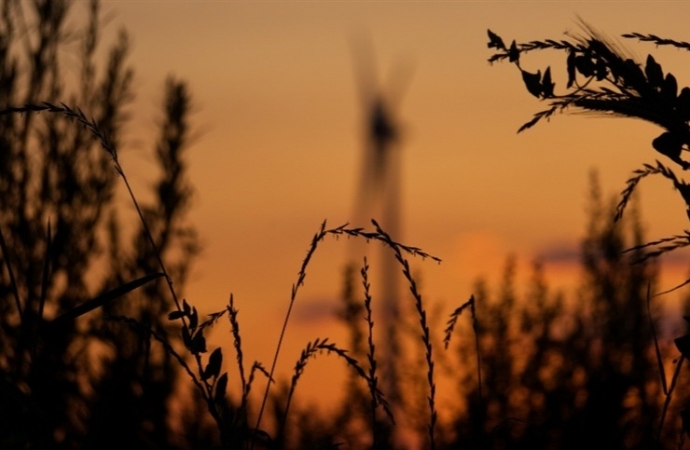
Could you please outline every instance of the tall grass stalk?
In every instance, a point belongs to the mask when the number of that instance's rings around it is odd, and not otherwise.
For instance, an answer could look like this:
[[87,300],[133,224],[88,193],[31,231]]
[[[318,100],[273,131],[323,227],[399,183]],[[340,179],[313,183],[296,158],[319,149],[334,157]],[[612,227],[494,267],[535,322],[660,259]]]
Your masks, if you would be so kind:
[[457,308],[451,313],[444,332],[444,338],[443,340],[445,349],[448,349],[451,339],[452,333],[459,317],[466,309],[469,309],[471,316],[473,333],[475,338],[475,347],[478,383],[478,391],[480,402],[483,402],[482,372],[481,369],[481,352],[479,342],[479,329],[476,311],[476,300],[473,294],[469,300]]
[[246,426],[247,422],[247,398],[250,387],[247,382],[244,369],[242,343],[239,325],[237,318],[238,312],[234,305],[234,297],[231,293],[227,309],[231,326],[231,332],[233,336],[233,341],[236,353],[237,362],[241,385],[241,400],[239,409],[239,413],[243,419],[243,426]]
[[396,259],[402,267],[403,274],[409,284],[410,291],[415,300],[415,307],[419,317],[422,334],[421,338],[425,349],[425,356],[427,367],[427,379],[429,390],[428,402],[429,406],[429,423],[428,430],[430,449],[435,450],[435,438],[434,431],[437,420],[437,414],[435,401],[436,393],[436,387],[434,377],[434,366],[433,349],[427,319],[427,315],[422,296],[418,289],[416,281],[411,273],[408,260],[403,257],[401,246],[397,243],[381,228],[377,222],[373,220],[376,231],[379,235],[381,240],[391,248]]
[[[303,349],[299,358],[296,363],[288,394],[282,421],[278,435],[282,435],[287,421],[288,414],[292,400],[297,384],[303,373],[307,363],[311,358],[324,351],[328,354],[332,353],[345,360],[346,364],[356,372],[359,377],[366,381],[369,386],[372,386],[372,381],[356,359],[350,356],[346,350],[340,348],[334,343],[328,342],[328,338],[323,339],[317,338]],[[383,392],[375,387],[372,390],[372,402],[383,405],[386,412],[393,421],[392,415]]]
[[[255,427],[255,431],[259,430],[268,397],[276,366],[287,327],[298,291],[303,284],[306,277],[306,269],[319,243],[328,233],[325,228],[326,226],[326,221],[324,221],[319,230],[314,236],[306,256],[299,271],[297,281],[292,287],[290,300],[286,314],[283,323],[269,373],[269,377],[258,414]],[[254,444],[254,440],[249,448],[253,450]]]
[[[182,311],[182,307],[175,291],[171,277],[170,277],[156,245],[145,218],[127,177],[119,161],[117,150],[106,134],[101,130],[96,122],[92,119],[87,118],[85,114],[79,109],[73,109],[64,104],[60,106],[46,102],[39,104],[29,104],[19,107],[11,107],[0,110],[0,115],[19,113],[27,113],[47,112],[62,115],[73,120],[90,131],[109,155],[112,159],[116,171],[123,181],[137,212],[147,237],[163,274],[176,307],[178,311]],[[188,326],[184,317],[182,317],[185,332],[188,332]]]
[[[551,39],[521,43],[514,41],[508,48],[500,36],[488,30],[488,47],[497,49],[488,62],[507,61],[513,64],[520,72],[528,92],[550,104],[550,108],[536,113],[531,120],[523,125],[518,132],[528,129],[543,119],[547,119],[557,111],[574,110],[583,112],[638,119],[660,126],[664,131],[650,142],[653,148],[685,171],[690,169],[690,163],[684,157],[689,145],[690,103],[690,88],[679,86],[676,78],[670,71],[665,73],[660,65],[650,53],[644,63],[639,63],[622,52],[620,47],[580,19],[584,36],[558,41]],[[620,220],[635,188],[644,177],[659,174],[671,181],[686,205],[686,212],[690,219],[690,184],[679,179],[671,169],[656,160],[656,165],[646,164],[633,172],[621,194],[614,220]],[[545,49],[561,50],[568,54],[566,65],[568,80],[564,93],[556,93],[549,66],[544,72],[530,73],[523,68],[521,57],[524,53]],[[683,363],[690,355],[690,334],[676,339],[675,344],[681,355],[675,362],[676,367],[669,386],[667,384],[661,355],[649,308],[650,291],[648,287],[647,298],[647,312],[650,319],[662,390],[665,396],[656,438],[660,440],[664,422]],[[633,263],[641,263],[671,251],[690,245],[690,231],[681,234],[634,246],[624,252],[634,252],[636,259]],[[655,35],[634,32],[623,34],[623,38],[689,50],[690,43],[661,38]],[[684,442],[682,434],[688,431],[687,409],[680,414],[684,424],[680,442]],[[690,283],[689,278],[673,288],[654,295],[668,294]]]
[[[19,107],[10,107],[0,110],[0,115],[23,113],[32,113],[45,112],[62,115],[73,120],[80,125],[89,130],[99,143],[112,159],[116,171],[123,181],[137,212],[145,232],[159,265],[161,270],[165,276],[168,287],[175,304],[178,311],[182,311],[181,305],[174,289],[172,280],[163,262],[145,218],[127,177],[119,161],[118,153],[116,147],[93,119],[89,119],[80,109],[74,109],[69,107],[63,103],[59,106],[46,102],[38,104],[29,104]],[[184,328],[187,329],[187,324],[183,317]]]
[[368,279],[369,265],[366,257],[364,257],[362,269],[361,270],[362,282],[364,290],[364,306],[366,313],[365,319],[367,324],[367,357],[369,364],[369,385],[371,400],[371,415],[373,435],[373,446],[376,447],[377,441],[378,429],[376,416],[376,412],[378,404],[375,393],[378,388],[378,382],[376,370],[377,366],[375,351],[375,345],[373,339],[373,332],[374,324],[371,303],[372,299],[370,291],[370,284]]
[[[432,392],[430,404],[434,406],[435,390],[433,383],[433,361],[431,357],[431,344],[428,338],[428,327],[426,327],[426,313],[421,304],[421,295],[417,292],[416,283],[409,270],[409,264],[401,255],[405,253],[423,258],[428,258],[440,263],[440,259],[425,252],[419,248],[405,245],[394,241],[381,229],[376,221],[372,220],[375,230],[367,231],[360,227],[356,228],[348,228],[346,224],[330,229],[326,228],[327,221],[322,222],[319,230],[313,237],[309,248],[299,271],[297,280],[292,287],[290,300],[278,341],[269,373],[269,379],[262,400],[254,430],[255,434],[259,431],[263,414],[269,395],[271,384],[278,358],[292,310],[300,288],[304,283],[307,267],[320,242],[328,235],[362,238],[368,241],[378,241],[390,247],[394,252],[410,285],[421,316],[420,320],[426,330],[427,362],[430,368],[430,388]],[[435,407],[432,407],[433,411],[432,418],[432,425],[436,420]],[[253,450],[253,441],[249,448]]]
[[[112,159],[115,171],[122,179],[141,222],[144,232],[161,270],[176,308],[177,313],[175,318],[181,320],[182,325],[181,330],[183,340],[195,359],[199,377],[191,371],[187,370],[195,385],[199,388],[211,414],[216,421],[221,432],[221,440],[226,443],[224,428],[217,401],[220,393],[215,384],[224,377],[213,377],[210,382],[205,375],[208,371],[211,360],[205,367],[202,362],[201,353],[205,352],[205,342],[194,348],[193,330],[196,326],[196,310],[189,307],[186,302],[181,304],[174,288],[172,280],[159,252],[147,222],[123,168],[120,164],[116,147],[94,119],[90,119],[78,108],[74,109],[61,102],[60,106],[47,102],[36,104],[28,104],[17,107],[10,107],[0,110],[0,115],[13,114],[28,114],[44,112],[65,116],[90,131],[93,136]],[[211,325],[219,316],[205,323]],[[172,348],[167,345],[166,350]]]
[[[227,309],[210,315],[209,319],[199,325],[196,308],[190,307],[186,301],[180,302],[168,271],[163,261],[147,222],[119,159],[115,146],[94,120],[89,118],[79,109],[45,102],[1,109],[0,114],[28,114],[44,112],[65,116],[88,130],[112,159],[115,171],[122,179],[141,222],[144,232],[162,272],[148,275],[118,288],[61,316],[52,325],[73,319],[98,306],[116,295],[121,295],[155,278],[164,277],[176,309],[168,315],[170,320],[180,320],[183,341],[195,360],[196,373],[164,337],[133,319],[122,316],[114,316],[109,319],[121,322],[138,332],[161,343],[165,351],[178,361],[202,395],[211,415],[218,425],[222,444],[227,447],[230,442],[219,404],[226,393],[227,373],[221,373],[222,354],[220,348],[213,351],[204,365],[200,354],[207,352],[203,331],[214,324],[225,312],[229,314],[242,387],[241,411],[246,421],[248,396],[256,370],[264,373],[268,379],[249,447],[253,448],[257,437],[263,434],[260,427],[287,327],[297,295],[305,280],[307,267],[320,242],[328,235],[362,238],[368,241],[378,241],[391,248],[409,285],[419,318],[427,366],[429,417],[428,433],[431,450],[435,449],[434,431],[437,420],[433,349],[423,300],[404,254],[441,261],[419,249],[396,242],[373,220],[374,231],[366,231],[362,228],[348,228],[347,224],[327,230],[325,220],[312,240],[292,288],[289,302],[270,369],[266,371],[260,363],[254,362],[247,380],[244,372],[242,347],[234,300],[231,295]],[[308,359],[321,351],[337,354],[368,384],[372,397],[372,417],[376,425],[376,408],[381,405],[393,424],[394,419],[386,399],[377,384],[375,349],[372,336],[373,324],[367,272],[368,266],[365,259],[365,266],[362,270],[369,335],[369,374],[362,368],[357,360],[326,339],[317,339],[307,345],[296,365],[281,427],[284,427],[294,391]],[[23,311],[11,265],[7,261],[7,246],[0,230],[0,249],[4,254],[21,320],[25,319],[27,311]],[[46,262],[44,272],[49,270],[48,257],[51,246],[49,228],[46,246]],[[43,308],[45,288],[37,306],[40,312]]]

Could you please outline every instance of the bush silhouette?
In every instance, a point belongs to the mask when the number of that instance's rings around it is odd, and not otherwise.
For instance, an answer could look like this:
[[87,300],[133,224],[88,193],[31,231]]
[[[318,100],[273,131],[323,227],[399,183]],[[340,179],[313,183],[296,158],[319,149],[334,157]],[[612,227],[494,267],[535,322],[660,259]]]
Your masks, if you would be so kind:
[[[116,215],[116,172],[113,168],[113,155],[106,153],[84,122],[81,110],[63,114],[15,113],[15,105],[48,105],[66,100],[86,110],[115,149],[120,144],[128,117],[126,108],[133,94],[131,86],[134,71],[126,64],[129,46],[126,32],[120,32],[103,67],[96,63],[102,39],[99,2],[78,5],[64,0],[31,2],[2,1],[0,52],[0,202],[0,223],[3,269],[0,273],[0,367],[3,398],[0,407],[0,445],[4,448],[81,448],[86,444],[102,448],[131,445],[158,447],[175,438],[168,424],[167,402],[175,386],[176,365],[171,365],[163,351],[149,349],[147,336],[136,336],[121,325],[104,322],[103,317],[124,311],[160,330],[164,325],[160,315],[170,307],[154,282],[138,292],[139,300],[105,301],[113,295],[111,289],[156,271],[150,250],[140,244],[142,232],[135,230],[133,243],[119,236],[121,224]],[[184,286],[186,272],[198,248],[195,230],[184,223],[191,191],[185,179],[184,149],[188,138],[189,92],[183,82],[168,80],[160,140],[156,153],[161,174],[151,204],[144,207],[165,260],[175,267],[174,275],[180,289]],[[54,327],[49,323],[58,317],[66,318],[85,307],[90,299],[100,300],[106,307],[79,320],[63,320]],[[68,79],[65,50],[79,55],[76,76]],[[87,11],[85,23],[67,26],[72,10],[85,5]],[[24,33],[18,25],[23,15],[30,18]]]

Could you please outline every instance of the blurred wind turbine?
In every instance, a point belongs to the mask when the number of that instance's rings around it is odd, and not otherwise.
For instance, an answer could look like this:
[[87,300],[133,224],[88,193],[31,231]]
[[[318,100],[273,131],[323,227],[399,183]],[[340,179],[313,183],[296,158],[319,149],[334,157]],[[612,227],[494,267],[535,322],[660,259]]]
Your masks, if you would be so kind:
[[[379,85],[373,49],[370,39],[359,39],[354,42],[353,49],[356,82],[361,103],[364,113],[364,151],[361,158],[360,176],[354,214],[354,226],[369,226],[373,217],[396,242],[401,240],[401,207],[400,203],[401,177],[401,163],[400,146],[401,130],[395,114],[402,99],[403,92],[409,83],[412,73],[410,64],[399,64],[391,71],[384,89]],[[388,248],[384,248],[380,261],[381,275],[378,299],[381,313],[379,324],[379,347],[383,363],[381,380],[384,385],[384,391],[392,405],[398,402],[400,398],[398,377],[394,365],[400,353],[396,328],[399,324],[401,294],[401,269]],[[354,253],[358,256],[363,253],[361,246],[354,248]]]

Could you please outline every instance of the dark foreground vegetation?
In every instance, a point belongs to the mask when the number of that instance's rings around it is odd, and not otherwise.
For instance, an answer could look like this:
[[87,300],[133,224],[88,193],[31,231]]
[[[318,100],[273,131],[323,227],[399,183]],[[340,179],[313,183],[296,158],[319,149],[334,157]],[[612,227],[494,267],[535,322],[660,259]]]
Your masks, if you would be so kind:
[[[450,314],[430,307],[410,269],[409,258],[437,258],[395,241],[373,221],[371,229],[322,226],[313,239],[293,288],[290,306],[296,301],[312,256],[324,238],[344,235],[388,247],[398,262],[411,294],[400,327],[400,351],[394,355],[378,355],[372,335],[375,330],[368,261],[347,269],[340,316],[350,334],[346,347],[320,337],[307,344],[287,382],[274,373],[280,342],[271,363],[251,362],[243,351],[238,310],[234,298],[220,311],[203,315],[182,296],[187,273],[199,247],[196,231],[185,220],[193,190],[186,179],[185,151],[189,136],[190,93],[184,81],[166,80],[163,114],[153,151],[159,170],[148,203],[139,203],[118,160],[133,74],[127,63],[128,41],[123,32],[109,49],[104,68],[96,65],[102,40],[98,1],[82,4],[57,0],[4,0],[0,8],[0,432],[1,449],[218,448],[403,448],[402,431],[417,435],[421,448],[683,448],[687,382],[681,367],[690,348],[679,320],[674,334],[657,332],[664,313],[654,300],[659,270],[653,257],[688,243],[688,234],[646,244],[640,218],[634,207],[622,218],[638,180],[655,173],[667,177],[686,199],[690,188],[660,161],[635,172],[619,202],[607,200],[592,177],[589,222],[581,245],[582,285],[576,292],[553,293],[536,262],[527,293],[517,295],[514,258],[507,259],[503,281],[497,288],[478,281],[474,294]],[[677,92],[676,80],[650,57],[644,66],[629,61],[589,29],[581,40],[503,44],[499,35],[489,32],[492,61],[507,60],[519,68],[529,92],[551,105],[526,126],[567,107],[604,111],[653,121],[665,129],[652,146],[685,170],[682,154],[689,142],[690,90]],[[343,388],[345,401],[323,417],[300,405],[294,394],[309,360],[325,353],[342,360],[351,377]],[[550,71],[530,73],[521,66],[521,55],[544,47],[567,51],[568,93],[556,96]],[[229,321],[234,355],[206,345],[207,332],[219,320]],[[398,394],[389,396],[378,369],[383,358],[394,358]],[[127,194],[139,219],[134,229],[122,227],[117,192]],[[67,27],[71,8],[88,7],[88,21],[80,27]],[[629,36],[688,49],[688,44],[665,41],[653,36]],[[257,379],[266,389],[260,396],[249,396]],[[450,408],[440,411],[441,398],[454,398]]]

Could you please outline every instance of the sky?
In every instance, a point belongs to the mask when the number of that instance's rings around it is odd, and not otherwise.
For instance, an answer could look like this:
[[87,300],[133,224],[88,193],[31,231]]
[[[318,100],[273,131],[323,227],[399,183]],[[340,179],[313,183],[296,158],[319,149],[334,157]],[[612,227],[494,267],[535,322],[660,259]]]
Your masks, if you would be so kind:
[[[612,38],[633,30],[688,41],[689,2],[446,1],[442,2],[286,1],[103,1],[111,38],[121,26],[128,30],[133,45],[130,61],[136,72],[133,117],[121,155],[122,165],[141,193],[151,180],[153,134],[166,77],[171,74],[189,83],[195,107],[192,123],[198,135],[189,150],[190,180],[197,192],[189,217],[201,234],[204,250],[196,264],[184,296],[203,311],[222,310],[233,293],[248,358],[269,365],[297,274],[312,237],[324,220],[333,227],[353,220],[363,148],[364,108],[359,95],[355,61],[363,54],[353,50],[353,41],[369,39],[375,65],[368,83],[381,89],[398,85],[402,94],[395,112],[400,123],[401,233],[399,240],[441,258],[442,264],[414,259],[412,269],[422,277],[424,298],[431,304],[440,302],[447,314],[470,297],[473,281],[482,276],[497,282],[507,254],[517,255],[519,276],[527,280],[530,261],[541,256],[548,276],[557,284],[571,283],[577,276],[577,244],[584,231],[588,173],[596,168],[605,194],[619,193],[633,169],[662,157],[654,152],[650,143],[661,131],[642,121],[561,115],[518,135],[517,129],[545,106],[526,91],[518,72],[511,64],[488,64],[488,27],[508,42],[565,37],[563,33],[579,31],[578,16]],[[342,288],[342,272],[352,244],[346,239],[328,239],[320,245],[309,267],[303,290],[299,293],[277,371],[286,377],[306,342],[320,336],[345,344],[343,331],[332,317]],[[682,202],[665,181],[652,179],[641,184],[641,205],[650,240],[682,232],[687,220]],[[650,52],[686,86],[690,79],[690,54],[626,40],[625,45],[642,62]],[[525,58],[524,67],[533,71],[552,65],[557,90],[564,87],[564,54],[546,53]],[[314,374],[305,397],[327,395],[333,388]],[[306,372],[329,373],[331,361],[308,367]],[[231,346],[227,328],[216,332],[216,341]],[[375,265],[378,245],[368,244]]]

